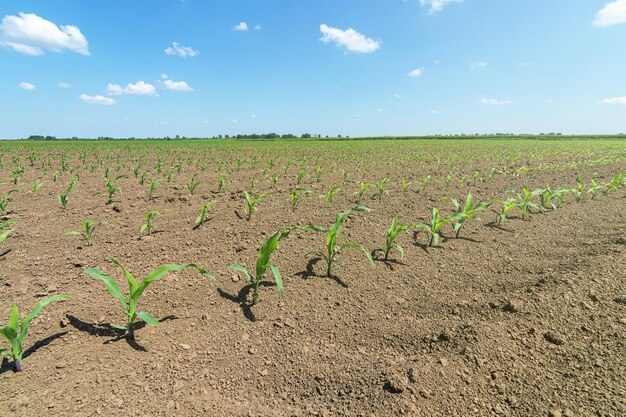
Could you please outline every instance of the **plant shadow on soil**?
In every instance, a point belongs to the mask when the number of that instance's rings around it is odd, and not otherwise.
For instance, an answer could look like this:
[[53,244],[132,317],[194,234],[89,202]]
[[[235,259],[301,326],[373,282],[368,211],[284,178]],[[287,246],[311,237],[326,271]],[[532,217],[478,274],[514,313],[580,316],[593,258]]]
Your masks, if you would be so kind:
[[[55,340],[63,336],[69,332],[67,331],[63,331],[47,337],[36,342],[29,348],[23,353],[23,360],[36,352],[41,348],[46,346]],[[14,365],[12,361],[5,357],[0,365],[0,375],[12,370],[15,372]]]
[[[237,296],[232,295],[226,292],[220,288],[217,289],[218,294],[223,298],[235,303],[239,304],[246,319],[254,323],[257,319],[256,316],[252,310],[252,304],[248,302],[248,295],[253,288],[253,284],[248,284],[239,290]],[[266,287],[271,286],[275,286],[273,282],[262,281],[258,286]]]
[[401,260],[393,259],[392,260],[390,256],[388,259],[384,259],[384,257],[377,255],[380,253],[385,252],[381,249],[374,249],[371,254],[374,261],[380,262],[384,264],[389,270],[394,271],[395,271],[394,265],[406,266],[408,265]]
[[348,284],[346,283],[337,276],[333,274],[327,277],[322,275],[318,275],[315,271],[315,265],[323,259],[319,257],[315,257],[310,259],[307,263],[305,270],[294,274],[301,277],[305,280],[316,277],[319,278],[327,278],[332,280],[336,282],[336,283],[344,288],[349,288]]
[[[117,342],[124,339],[132,349],[142,352],[147,352],[148,350],[132,339],[127,336],[125,330],[117,329],[114,328],[108,324],[93,324],[85,322],[69,314],[66,317],[71,325],[78,330],[94,336],[105,337],[110,337],[111,339],[105,341],[104,344]],[[142,329],[147,325],[144,321],[133,323],[134,331]],[[176,320],[177,316],[167,316],[157,321],[161,323],[171,320]]]

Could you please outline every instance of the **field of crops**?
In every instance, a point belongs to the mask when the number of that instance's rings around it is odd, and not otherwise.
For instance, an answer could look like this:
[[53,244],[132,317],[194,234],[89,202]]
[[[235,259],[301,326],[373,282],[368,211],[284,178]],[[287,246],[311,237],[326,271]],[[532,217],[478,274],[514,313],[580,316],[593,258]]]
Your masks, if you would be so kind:
[[4,359],[0,372],[0,415],[207,416],[393,416],[511,415],[520,416],[625,416],[626,256],[626,140],[459,140],[392,140],[0,142],[0,321]]

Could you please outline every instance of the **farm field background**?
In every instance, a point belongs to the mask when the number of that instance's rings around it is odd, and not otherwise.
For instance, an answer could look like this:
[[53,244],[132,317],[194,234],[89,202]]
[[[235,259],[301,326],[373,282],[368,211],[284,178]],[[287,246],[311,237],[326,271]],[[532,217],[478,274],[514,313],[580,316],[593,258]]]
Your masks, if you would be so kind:
[[[45,415],[302,415],[424,415],[532,415],[609,416],[626,415],[623,356],[626,331],[626,191],[623,179],[607,192],[606,182],[626,173],[626,141],[617,139],[569,140],[502,139],[388,140],[198,141],[158,141],[0,142],[0,197],[10,191],[0,222],[10,221],[11,234],[0,245],[0,317],[7,318],[14,300],[24,313],[44,297],[65,292],[78,299],[50,304],[33,320],[25,344],[24,372],[15,373],[6,358],[0,372],[0,409],[14,416]],[[243,276],[227,267],[237,263],[253,271],[260,246],[277,230],[310,225],[330,227],[339,213],[359,204],[372,210],[347,215],[339,243],[356,242],[373,252],[374,266],[359,249],[346,248],[336,257],[340,268],[327,278],[323,261],[308,253],[325,248],[326,234],[298,229],[282,240],[271,261],[280,270],[284,284],[284,299],[280,301],[269,270],[257,305],[251,306],[251,292]],[[147,289],[139,303],[161,321],[160,327],[138,326],[133,343],[107,324],[123,322],[119,301],[82,271],[96,266],[116,279],[126,295],[124,275],[108,260],[111,255],[140,278],[164,263],[196,263],[216,276],[214,282],[191,270],[175,272]],[[450,196],[463,203],[470,191],[475,201],[494,203],[474,220],[467,221],[456,239],[450,222],[443,227],[440,246],[431,246],[423,229],[411,228],[397,237],[405,252],[392,251],[387,262],[379,251],[393,217],[403,224],[428,223],[434,206],[445,216],[455,212]],[[577,189],[577,177],[584,187],[580,201],[570,192],[521,218],[519,206],[510,210],[507,221],[498,223],[503,201],[526,186],[530,189]],[[107,222],[97,229],[92,245],[65,232],[80,231],[86,219]],[[267,194],[247,220],[244,190],[254,197]],[[153,235],[140,232],[147,212],[156,210]],[[212,201],[205,223],[193,227],[202,205]],[[106,176],[120,188],[107,205]],[[74,180],[65,209],[57,200]],[[369,187],[357,202],[362,182],[376,184]],[[302,190],[294,210],[291,192]],[[335,187],[339,187],[330,204],[326,194]]]

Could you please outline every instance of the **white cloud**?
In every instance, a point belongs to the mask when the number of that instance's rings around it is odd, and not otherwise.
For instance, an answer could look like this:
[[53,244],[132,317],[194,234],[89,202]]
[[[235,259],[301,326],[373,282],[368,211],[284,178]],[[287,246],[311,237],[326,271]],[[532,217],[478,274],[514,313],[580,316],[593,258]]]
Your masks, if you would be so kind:
[[593,22],[595,26],[604,28],[610,26],[623,23],[626,23],[626,0],[616,0],[606,4],[597,14]]
[[44,19],[34,14],[20,12],[19,16],[5,15],[0,24],[0,45],[10,48],[19,53],[35,56],[43,54],[45,50],[56,52],[67,50],[84,55],[89,55],[88,42],[78,27],[70,25],[58,26],[52,22]]
[[248,31],[249,29],[249,28],[246,22],[241,22],[233,27],[232,29],[236,31]]
[[151,84],[147,83],[143,81],[139,81],[136,83],[129,83],[126,87],[122,87],[117,84],[111,84],[111,83],[107,85],[107,93],[110,95],[120,95],[124,94],[135,95],[144,95],[155,96],[157,95],[155,86]]
[[473,70],[485,68],[488,66],[488,61],[476,61],[470,63],[469,66],[470,69]]
[[174,91],[186,92],[190,92],[195,91],[190,87],[187,82],[183,81],[173,81],[170,79],[165,79],[163,82],[164,87],[169,90]]
[[100,95],[91,96],[83,93],[78,98],[84,102],[88,104],[103,105],[113,105],[117,103],[114,99]]
[[412,77],[418,77],[422,75],[423,73],[423,69],[421,68],[417,68],[407,74],[409,75],[407,76]]
[[204,125],[209,124],[209,121],[207,120],[202,120],[200,123]]
[[173,55],[183,57],[183,58],[188,57],[193,57],[199,54],[199,51],[193,49],[193,48],[179,44],[178,42],[172,42],[172,45],[163,51],[168,55]]
[[31,91],[32,91],[36,89],[36,87],[34,84],[26,82],[20,82],[19,84],[19,88],[24,90]]
[[439,114],[440,112],[438,110],[434,109],[429,112],[432,114]]
[[252,113],[251,116],[251,118],[256,118],[257,117],[255,113]]
[[481,101],[482,105],[499,106],[508,105],[512,103],[512,101],[510,100],[503,100],[492,98],[482,98]]
[[435,14],[441,11],[443,7],[450,3],[459,3],[464,0],[419,0],[420,5],[429,7],[429,14]]
[[623,97],[605,98],[603,99],[598,102],[598,104],[607,105],[626,105],[626,96],[621,96]]
[[56,85],[60,88],[67,89],[72,88],[71,84],[70,84],[66,82],[60,82]]
[[260,24],[256,24],[258,25],[255,25],[254,29],[257,30],[261,30],[262,28],[262,26]]
[[396,93],[395,92],[394,97],[398,99],[402,99],[404,97],[401,95],[402,94]]
[[529,67],[533,65],[533,63],[529,62],[520,62],[516,65],[521,68],[525,68]]
[[344,30],[331,27],[325,24],[320,24],[320,30],[323,35],[320,41],[327,43],[333,42],[338,46],[344,47],[349,51],[363,53],[371,53],[379,49],[381,45],[381,41],[375,41],[358,32],[351,28]]

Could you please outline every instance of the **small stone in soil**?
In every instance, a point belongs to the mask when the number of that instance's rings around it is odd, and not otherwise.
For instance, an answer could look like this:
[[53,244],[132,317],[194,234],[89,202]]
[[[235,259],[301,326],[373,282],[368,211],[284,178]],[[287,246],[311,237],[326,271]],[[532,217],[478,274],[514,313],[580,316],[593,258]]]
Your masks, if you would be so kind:
[[552,332],[545,332],[544,335],[545,340],[555,345],[562,345],[564,342],[562,338]]

